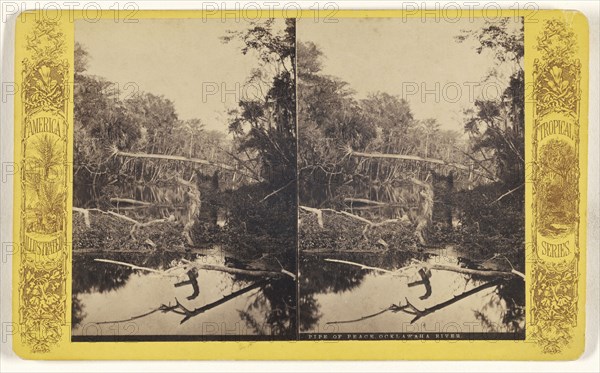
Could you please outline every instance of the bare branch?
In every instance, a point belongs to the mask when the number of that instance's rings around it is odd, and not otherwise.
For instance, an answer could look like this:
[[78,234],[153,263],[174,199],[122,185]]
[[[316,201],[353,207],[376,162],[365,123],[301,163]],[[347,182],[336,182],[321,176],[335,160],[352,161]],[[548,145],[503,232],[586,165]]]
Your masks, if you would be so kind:
[[104,324],[126,322],[142,318],[150,315],[156,312],[160,311],[164,313],[171,312],[184,316],[180,323],[182,324],[191,318],[236,298],[267,283],[267,282],[263,280],[223,297],[222,299],[193,310],[191,310],[182,305],[176,297],[175,300],[176,304],[174,306],[168,305],[162,305],[157,308],[143,314],[122,320],[98,322],[98,324]]
[[[402,310],[403,312],[415,315],[415,317],[411,320],[411,324],[417,321],[421,318],[426,316],[434,312],[438,311],[455,303],[472,295],[489,288],[499,285],[503,281],[500,279],[496,279],[496,280],[488,282],[482,285],[460,294],[448,300],[426,309],[422,310],[418,309],[408,302],[408,298],[406,301],[409,308]],[[411,313],[406,311],[410,309]]]
[[391,311],[397,307],[396,305],[391,305],[391,306],[375,313],[361,317],[357,319],[341,321],[337,321],[327,322],[328,325],[341,324],[353,323],[363,321],[380,315],[387,312]]
[[293,183],[297,179],[294,179],[290,181],[282,187],[270,193],[261,200],[260,202],[263,202],[272,196],[283,190]]
[[498,202],[505,197],[516,191],[525,185],[524,184],[524,183],[514,188],[503,194],[495,200],[489,204],[488,205],[488,206]]
[[358,322],[375,317],[390,311],[395,313],[400,312],[415,316],[411,321],[411,324],[432,313],[443,309],[459,301],[486,289],[496,286],[502,283],[502,279],[496,279],[496,280],[488,282],[463,293],[453,297],[432,307],[421,310],[414,306],[405,296],[405,304],[401,306],[393,304],[389,307],[375,313],[351,320],[329,322],[326,324],[341,324]]
[[262,286],[268,282],[263,280],[264,281],[259,281],[249,286],[232,293],[215,302],[206,305],[193,310],[190,310],[185,307],[176,299],[176,306],[170,307],[164,307],[162,312],[173,312],[186,316],[181,320],[180,325],[187,321],[191,318],[203,313],[209,310],[227,302],[240,296],[246,293]]

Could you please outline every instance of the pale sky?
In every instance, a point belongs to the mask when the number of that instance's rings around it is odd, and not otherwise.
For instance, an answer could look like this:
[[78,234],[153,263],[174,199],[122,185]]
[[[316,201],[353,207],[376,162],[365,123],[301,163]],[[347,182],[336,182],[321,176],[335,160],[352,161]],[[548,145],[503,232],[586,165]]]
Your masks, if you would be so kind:
[[[336,23],[315,22],[311,19],[298,20],[297,31],[298,40],[315,42],[324,52],[323,72],[347,81],[360,98],[377,91],[404,96],[409,102],[416,119],[434,118],[446,129],[454,129],[462,132],[462,110],[473,105],[468,93],[473,89],[476,97],[482,94],[478,88],[469,88],[468,82],[480,82],[494,62],[489,54],[477,55],[472,42],[458,43],[453,39],[463,29],[477,29],[483,25],[483,20],[465,20],[454,23],[429,21],[425,23],[420,19],[338,19]],[[243,90],[240,89],[258,63],[255,55],[242,55],[239,41],[224,45],[219,38],[225,35],[227,30],[244,30],[250,26],[247,22],[193,19],[140,19],[138,23],[116,23],[108,19],[93,23],[82,20],[76,22],[75,37],[89,52],[88,73],[100,76],[118,84],[125,96],[133,91],[132,81],[142,91],[164,96],[172,101],[181,119],[200,118],[209,129],[227,131],[227,110],[236,107]],[[498,91],[496,87],[488,85],[487,94],[494,97]],[[422,97],[423,89],[438,92],[440,103],[432,93]],[[205,90],[215,90],[213,94],[203,94],[203,85]],[[283,20],[279,19],[278,27],[283,27]],[[409,96],[411,89],[419,90]],[[451,99],[445,100],[444,93]]]
[[[463,132],[463,108],[472,107],[473,100],[468,98],[471,89],[474,97],[480,96],[481,89],[469,87],[470,82],[479,83],[495,63],[489,53],[478,55],[474,49],[475,42],[457,43],[454,38],[464,29],[478,29],[484,24],[482,19],[466,20],[453,23],[430,19],[424,23],[420,18],[403,20],[399,19],[338,19],[336,23],[316,23],[309,19],[298,20],[297,37],[299,41],[311,41],[318,45],[323,53],[323,73],[341,78],[355,90],[358,98],[365,98],[368,93],[380,91],[406,98],[416,119],[435,118],[443,128]],[[499,85],[479,85],[485,88],[488,97],[497,97]],[[433,93],[422,96],[423,89],[439,92],[439,103]],[[410,94],[413,89],[419,89],[414,95]],[[435,88],[438,81],[439,89]]]
[[[256,56],[249,54],[245,56],[240,51],[241,43],[235,41],[224,45],[219,38],[225,35],[227,30],[243,30],[249,27],[248,22],[223,22],[219,19],[212,20],[192,19],[140,19],[138,23],[116,23],[111,20],[103,20],[93,23],[82,20],[76,22],[75,37],[89,52],[88,73],[102,77],[119,85],[125,96],[133,91],[134,86],[125,84],[133,81],[141,91],[165,96],[173,102],[180,119],[200,118],[210,130],[227,131],[227,110],[236,107],[240,97],[241,87],[258,63]],[[205,92],[214,92],[203,97],[203,83]],[[221,98],[226,89],[228,94]],[[276,20],[282,24],[284,20]]]

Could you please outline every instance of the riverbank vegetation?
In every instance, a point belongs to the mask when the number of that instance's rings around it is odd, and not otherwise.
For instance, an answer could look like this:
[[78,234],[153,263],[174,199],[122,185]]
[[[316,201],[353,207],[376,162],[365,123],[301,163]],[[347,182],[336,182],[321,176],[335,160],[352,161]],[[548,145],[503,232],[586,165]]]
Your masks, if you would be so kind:
[[499,97],[478,98],[464,113],[463,131],[444,130],[435,119],[415,119],[407,100],[384,92],[375,92],[359,100],[344,80],[322,73],[322,61],[326,56],[319,46],[309,41],[298,43],[299,153],[300,249],[305,252],[377,252],[389,250],[406,250],[421,251],[451,245],[460,249],[465,257],[480,260],[503,256],[500,266],[524,270],[524,91],[522,24],[517,27],[508,20],[486,23],[482,29],[456,35],[456,43],[473,42],[477,45],[473,53],[489,53],[495,56],[495,64],[483,81],[506,82]]
[[[75,45],[74,117],[73,276],[73,335],[88,337],[81,327],[93,323],[98,327],[136,321],[136,330],[141,334],[191,332],[200,339],[220,335],[234,339],[242,335],[265,335],[275,339],[286,339],[296,334],[296,254],[297,250],[295,54],[295,21],[269,19],[236,26],[216,40],[224,48],[236,50],[240,57],[240,70],[250,71],[230,111],[223,105],[221,128],[198,119],[182,119],[176,109],[176,103],[164,96],[142,91],[133,83],[122,86],[88,72],[87,65],[94,57],[94,46]],[[106,301],[108,293],[128,304],[122,309],[113,304],[119,317],[87,307],[91,299]],[[139,297],[136,282],[156,290],[152,297]],[[227,330],[204,331],[207,320],[212,320]],[[180,26],[191,27],[195,20],[184,20]],[[174,328],[161,330],[160,325],[171,322]],[[201,101],[201,87],[196,87],[197,101]],[[254,63],[252,70],[242,63]],[[254,93],[247,98],[242,92]],[[149,313],[146,307],[156,307]]]
[[271,261],[291,269],[295,268],[296,234],[296,197],[295,46],[295,24],[293,20],[286,21],[283,27],[271,19],[250,25],[247,29],[223,34],[221,41],[224,48],[239,48],[239,53],[256,56],[257,65],[245,83],[263,94],[240,98],[236,109],[229,112],[222,131],[208,130],[201,119],[181,120],[173,102],[166,97],[138,90],[134,85],[123,87],[87,72],[87,62],[95,56],[78,43],[75,50],[74,131],[74,251],[141,251],[145,250],[190,251],[213,245],[222,245],[242,260],[270,255]]

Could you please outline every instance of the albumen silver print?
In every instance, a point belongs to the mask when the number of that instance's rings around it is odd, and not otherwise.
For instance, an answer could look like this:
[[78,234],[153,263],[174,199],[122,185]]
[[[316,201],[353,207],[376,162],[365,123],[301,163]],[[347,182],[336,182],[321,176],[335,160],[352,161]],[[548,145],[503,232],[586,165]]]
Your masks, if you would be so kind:
[[[251,22],[189,19],[145,19],[135,24],[77,22],[75,32],[73,253],[72,341],[371,339],[523,339],[525,326],[524,247],[524,43],[522,18],[466,19],[453,23],[416,20],[344,18],[329,24],[306,19],[264,19]],[[44,142],[40,151],[52,151],[52,142]]]

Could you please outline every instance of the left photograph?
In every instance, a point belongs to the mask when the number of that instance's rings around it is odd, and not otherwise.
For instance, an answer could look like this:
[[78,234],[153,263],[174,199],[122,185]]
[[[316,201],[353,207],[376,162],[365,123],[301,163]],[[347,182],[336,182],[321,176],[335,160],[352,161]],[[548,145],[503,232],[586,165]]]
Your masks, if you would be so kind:
[[[93,23],[82,19],[75,23],[73,197],[72,341],[265,340],[295,339],[297,331],[297,236],[295,19],[269,19],[247,22],[236,19],[141,19],[134,23],[117,23],[110,18]],[[44,152],[53,153],[53,144],[46,140]]]

